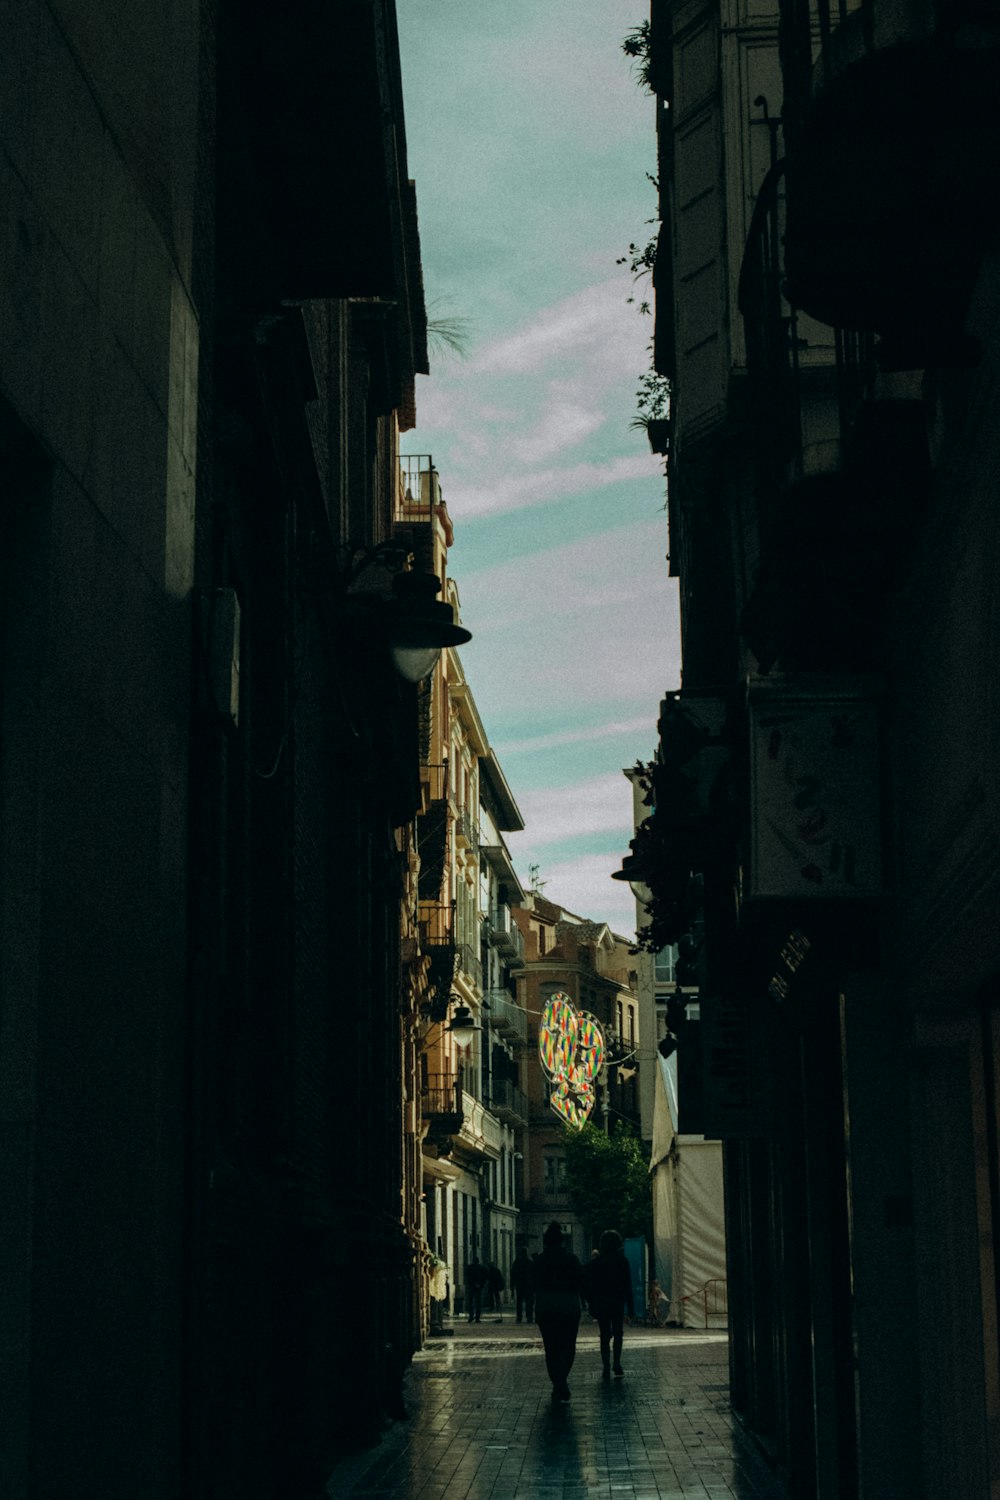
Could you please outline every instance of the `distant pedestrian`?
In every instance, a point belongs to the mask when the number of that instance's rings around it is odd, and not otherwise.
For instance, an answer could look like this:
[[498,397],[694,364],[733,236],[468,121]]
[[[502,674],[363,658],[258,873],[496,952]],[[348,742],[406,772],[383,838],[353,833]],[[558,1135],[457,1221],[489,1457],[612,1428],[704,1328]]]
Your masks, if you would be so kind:
[[543,1234],[543,1251],[534,1260],[534,1301],[535,1318],[543,1340],[547,1369],[553,1388],[553,1400],[566,1403],[570,1398],[568,1376],[574,1362],[581,1307],[582,1270],[576,1256],[564,1247],[559,1223],[552,1222]]
[[586,1267],[584,1296],[599,1325],[603,1378],[609,1380],[613,1369],[615,1376],[623,1376],[622,1359],[624,1316],[634,1317],[634,1302],[630,1267],[624,1253],[622,1236],[613,1230],[607,1230],[601,1236],[598,1256]]
[[516,1321],[520,1324],[523,1320],[529,1323],[533,1321],[533,1305],[534,1301],[533,1282],[533,1264],[526,1251],[523,1247],[517,1254],[511,1266],[511,1283],[515,1298]]
[[499,1315],[501,1314],[501,1295],[505,1288],[503,1275],[497,1266],[491,1264],[487,1269],[487,1283],[491,1310]]
[[483,1294],[488,1282],[488,1275],[486,1267],[475,1256],[466,1269],[466,1284],[468,1315],[468,1321],[479,1323],[481,1318]]

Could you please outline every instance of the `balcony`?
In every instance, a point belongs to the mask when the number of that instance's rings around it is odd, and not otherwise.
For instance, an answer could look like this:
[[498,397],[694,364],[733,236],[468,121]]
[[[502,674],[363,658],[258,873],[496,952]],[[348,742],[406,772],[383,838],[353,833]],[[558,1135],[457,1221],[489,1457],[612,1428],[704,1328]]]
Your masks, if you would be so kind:
[[465,943],[459,943],[456,950],[457,959],[456,966],[457,971],[463,973],[477,989],[482,989],[482,966],[472,947]]
[[439,476],[435,468],[432,455],[399,455],[400,478],[394,516],[396,524],[429,524],[433,516],[435,506],[442,503]]
[[503,1123],[516,1128],[521,1128],[527,1125],[529,1118],[529,1107],[527,1097],[521,1089],[508,1080],[494,1080],[492,1084],[490,1107],[494,1115]]
[[456,836],[460,845],[464,845],[469,850],[478,850],[479,844],[479,831],[478,824],[468,810],[463,808],[458,810],[456,814]]
[[490,990],[483,998],[488,1008],[491,1030],[514,1043],[527,1044],[527,1015],[506,990]]
[[510,963],[520,967],[524,965],[524,938],[512,916],[510,908],[504,904],[491,911],[489,919],[490,938],[496,950],[505,956]]
[[422,951],[430,960],[428,979],[431,993],[430,1014],[433,1020],[445,1020],[450,994],[458,959],[458,950],[454,934],[454,904],[420,900],[418,907],[418,924]]
[[421,1112],[423,1124],[426,1128],[425,1140],[441,1157],[450,1154],[453,1137],[461,1130],[464,1116],[464,1096],[460,1082],[451,1075],[437,1075],[431,1074],[421,1090]]
[[785,238],[785,164],[778,161],[765,178],[752,219],[739,282],[739,303],[745,326],[747,357],[747,420],[752,442],[760,549],[757,577],[740,625],[763,672],[778,664],[790,671],[863,671],[880,621],[887,585],[900,582],[908,557],[908,542],[929,490],[929,459],[922,404],[908,397],[903,379],[878,373],[872,332],[839,328],[825,356],[800,336],[805,321],[787,297],[781,248]]
[[484,1161],[499,1159],[503,1140],[502,1129],[499,1120],[482,1102],[466,1091],[462,1091],[460,1097],[462,1116],[461,1125],[452,1142],[453,1151],[475,1166]]
[[448,766],[445,762],[422,765],[420,773],[422,788],[421,809],[417,822],[417,841],[420,858],[419,894],[422,901],[435,902],[440,896],[444,880],[447,855],[448,818],[447,797],[447,782]]
[[820,55],[814,65],[811,8],[802,0],[781,0],[782,22],[789,44],[785,50],[788,211],[786,267],[790,292],[797,305],[829,325],[859,328],[879,336],[879,363],[884,370],[974,363],[979,348],[962,326],[984,249],[1000,227],[1000,196],[994,191],[1000,164],[1000,116],[995,105],[1000,49],[986,27],[948,25],[952,10],[896,0],[869,0],[859,9],[842,2],[819,5]]

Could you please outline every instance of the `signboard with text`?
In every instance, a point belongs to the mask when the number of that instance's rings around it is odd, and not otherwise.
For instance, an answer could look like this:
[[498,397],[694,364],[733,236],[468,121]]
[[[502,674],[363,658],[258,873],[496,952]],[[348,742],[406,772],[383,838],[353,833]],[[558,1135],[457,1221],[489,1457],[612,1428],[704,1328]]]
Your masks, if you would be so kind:
[[877,702],[867,679],[820,686],[790,678],[752,684],[749,702],[751,749],[751,819],[752,849],[749,896],[755,898],[863,898],[877,896],[881,885]]

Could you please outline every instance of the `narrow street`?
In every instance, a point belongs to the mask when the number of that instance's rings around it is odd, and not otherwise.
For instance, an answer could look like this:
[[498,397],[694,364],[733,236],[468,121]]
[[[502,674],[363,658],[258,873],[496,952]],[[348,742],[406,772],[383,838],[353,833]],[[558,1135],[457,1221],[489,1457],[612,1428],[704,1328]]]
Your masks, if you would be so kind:
[[431,1340],[415,1360],[405,1383],[410,1421],[394,1425],[378,1447],[338,1467],[328,1488],[329,1500],[547,1500],[575,1496],[603,1500],[785,1500],[785,1494],[740,1433],[728,1407],[728,1340],[723,1331],[627,1329],[623,1363],[626,1375],[605,1385],[601,1379],[596,1325],[584,1320],[571,1379],[572,1401],[566,1406],[553,1406],[539,1338],[531,1325],[517,1326],[508,1313],[499,1326],[491,1316],[479,1325],[456,1323],[453,1336]]

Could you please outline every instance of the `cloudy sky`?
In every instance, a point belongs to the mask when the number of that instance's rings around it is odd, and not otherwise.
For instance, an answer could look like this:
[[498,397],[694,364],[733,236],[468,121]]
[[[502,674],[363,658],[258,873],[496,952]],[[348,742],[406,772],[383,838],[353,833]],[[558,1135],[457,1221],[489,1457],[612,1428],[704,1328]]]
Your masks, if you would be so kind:
[[457,536],[449,561],[472,640],[461,656],[484,723],[527,824],[508,840],[522,879],[536,862],[547,897],[631,935],[635,908],[628,887],[611,881],[631,835],[631,792],[621,768],[652,755],[659,698],[680,682],[676,586],[667,576],[663,476],[642,434],[629,429],[653,324],[626,301],[633,291],[629,271],[615,261],[653,233],[655,151],[653,102],[636,84],[619,44],[647,9],[639,0],[398,0],[410,174],[416,179],[426,293],[432,318],[455,317],[467,325],[466,355],[432,354],[432,375],[417,382],[418,427],[403,440],[407,453],[432,453]]

